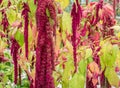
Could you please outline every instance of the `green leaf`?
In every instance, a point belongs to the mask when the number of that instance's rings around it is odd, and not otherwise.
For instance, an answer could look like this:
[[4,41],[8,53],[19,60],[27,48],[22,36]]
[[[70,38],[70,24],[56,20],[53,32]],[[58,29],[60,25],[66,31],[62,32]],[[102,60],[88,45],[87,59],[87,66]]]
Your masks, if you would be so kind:
[[15,35],[15,38],[18,42],[21,47],[24,43],[24,36],[18,29]]
[[87,60],[87,63],[91,63],[93,60],[92,56],[91,58],[90,56]]
[[69,88],[84,88],[84,86],[85,80],[83,75],[76,73],[70,81],[69,84]]
[[109,83],[113,86],[117,87],[118,88],[119,84],[119,80],[120,81],[116,73],[114,68],[106,68],[105,72],[105,76],[108,80]]
[[74,65],[73,67],[73,61],[71,60],[67,61],[65,64],[65,68],[63,72],[62,79],[62,87],[64,88],[68,88],[69,84],[69,79],[72,74],[73,69]]
[[69,13],[64,11],[62,17],[62,29],[63,31],[67,31],[68,33],[72,33],[72,28],[71,23],[72,25],[72,19]]
[[6,57],[10,59],[11,58],[10,51],[8,50],[4,50],[4,57]]
[[5,75],[4,74],[3,81],[5,84],[8,80],[8,77]]
[[85,76],[86,72],[87,65],[87,61],[83,59],[82,59],[79,64],[79,68],[77,69],[79,69],[79,73]]
[[11,24],[16,21],[16,14],[15,10],[11,9],[9,9],[8,11],[7,9],[7,14],[9,23]]
[[3,0],[2,3],[4,7],[7,7],[8,3],[8,0]]
[[55,1],[60,3],[62,9],[64,9],[70,4],[70,0],[55,0]]
[[2,83],[0,83],[0,88],[3,88]]
[[22,87],[27,88],[25,87],[29,88],[29,83],[28,79],[23,79],[22,82]]
[[88,48],[89,49],[86,49],[85,59],[92,57],[92,49]]
[[2,20],[2,13],[0,13],[0,23]]
[[29,7],[30,9],[30,14],[32,18],[35,14],[36,10],[36,5],[34,4],[34,0],[28,0]]
[[105,42],[102,46],[102,48],[100,52],[101,52],[100,59],[101,65],[104,70],[105,65],[107,67],[111,67],[115,66],[115,62],[117,57],[117,55],[119,52],[119,47],[117,45],[113,45],[109,43],[111,42]]
[[7,85],[6,88],[11,88],[11,86],[9,85]]
[[61,25],[60,25],[62,29],[62,37],[64,41],[66,38],[66,33],[69,34],[73,33],[72,32],[72,28],[71,23],[72,23],[70,14],[64,11],[62,17],[61,21]]

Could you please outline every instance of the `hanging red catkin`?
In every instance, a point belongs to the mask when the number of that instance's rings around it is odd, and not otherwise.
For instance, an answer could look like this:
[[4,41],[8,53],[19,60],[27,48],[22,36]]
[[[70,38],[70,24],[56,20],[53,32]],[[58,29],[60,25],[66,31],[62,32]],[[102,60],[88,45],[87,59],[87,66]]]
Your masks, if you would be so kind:
[[53,66],[52,68],[53,64],[52,66],[53,62],[54,59],[52,55],[53,53],[52,54],[53,47],[50,46],[53,46],[53,40],[52,42],[53,34],[53,29],[51,27],[49,22],[47,23],[46,24],[46,49],[47,53],[46,51],[47,55],[46,66],[46,84],[47,84],[45,88],[55,88],[53,81],[54,81],[52,75],[52,70]]
[[[53,0],[39,0],[37,6],[36,15],[36,19],[38,34],[37,44],[36,51],[36,67],[35,84],[35,88],[55,88],[53,79],[52,75],[53,65],[52,65],[54,62],[54,55],[52,55],[54,50],[53,45],[53,33],[55,26],[55,25],[50,24],[49,19],[50,18],[55,22],[56,22],[56,15],[55,8],[53,4]],[[47,8],[49,10],[50,16],[49,18],[46,13]]]
[[[50,2],[47,6],[48,9],[50,13],[50,17],[53,21],[54,19],[54,24],[52,24],[53,28],[53,36],[51,35],[52,37],[51,38],[51,41],[54,42],[54,39],[52,38],[53,37],[55,36],[56,38],[56,28],[57,22],[56,18],[57,16],[55,7],[53,3],[54,2]],[[51,49],[52,58],[55,59],[54,45],[54,43],[51,45],[52,51]],[[54,70],[55,69],[54,66],[54,61],[52,60],[51,64],[52,62],[52,69]]]
[[28,60],[28,28],[29,20],[28,19],[29,15],[28,17],[28,12],[30,12],[29,7],[27,3],[24,3],[23,5],[23,9],[22,14],[24,18],[24,35],[25,49],[25,55]]
[[56,28],[57,22],[56,17],[57,15],[55,11],[56,11],[55,6],[52,1],[47,7],[51,15],[50,16],[54,21],[53,27],[54,31],[53,29],[53,35],[56,36],[55,34],[56,32],[55,28],[56,30],[55,26]]
[[5,32],[7,29],[9,25],[9,24],[6,13],[5,14],[4,9],[2,13],[3,17],[1,25],[2,23],[3,26],[3,31]]
[[74,63],[75,69],[75,73],[77,70],[77,63],[76,50],[77,46],[76,45],[76,35],[77,29],[79,25],[82,15],[82,11],[81,7],[78,2],[78,0],[76,0],[76,5],[74,2],[73,4],[71,13],[72,19],[72,30],[73,34],[72,38],[73,50]]
[[[7,16],[5,12],[5,10],[2,10],[2,16],[3,16],[1,24],[3,26],[3,31],[6,32],[6,37],[7,37],[7,43],[9,45],[8,32],[10,31],[8,30],[9,22],[8,22]],[[9,47],[9,46],[8,47]]]
[[17,41],[13,38],[11,38],[11,44],[12,42],[11,49],[11,54],[13,58],[14,66],[14,83],[17,84],[17,80],[18,72],[18,64],[17,60],[18,50],[20,47]]

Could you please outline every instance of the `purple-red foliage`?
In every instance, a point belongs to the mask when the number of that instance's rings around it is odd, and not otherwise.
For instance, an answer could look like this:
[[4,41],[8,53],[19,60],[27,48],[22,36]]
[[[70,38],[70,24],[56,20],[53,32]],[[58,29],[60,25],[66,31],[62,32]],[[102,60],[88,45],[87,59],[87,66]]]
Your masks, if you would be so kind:
[[18,65],[17,58],[18,60],[17,54],[18,56],[18,51],[20,47],[17,41],[13,38],[11,38],[11,44],[12,42],[11,49],[11,54],[13,58],[14,66],[14,83],[17,84],[17,80],[18,72]]
[[49,21],[49,17],[47,17],[46,10],[47,9],[48,9],[50,13],[50,17],[54,20],[55,23],[56,21],[56,15],[55,8],[53,4],[53,0],[39,0],[37,5],[36,16],[36,21],[38,33],[37,45],[36,52],[36,67],[35,84],[35,88],[55,88],[53,79],[52,74],[53,67],[54,61],[54,50],[53,37],[53,33],[55,29],[55,25],[51,25]]
[[86,35],[87,29],[87,21],[84,25],[83,29],[81,30],[81,34],[80,35],[84,37]]
[[93,22],[94,25],[98,23],[97,22],[100,20],[99,16],[99,12],[101,8],[102,10],[103,0],[101,0],[97,3],[96,8],[96,16],[94,24]]
[[9,24],[6,13],[3,11],[2,13],[3,17],[1,25],[3,25],[3,31],[5,32],[7,29],[9,25]]
[[75,73],[77,70],[77,63],[76,50],[77,47],[76,42],[76,32],[78,28],[82,15],[82,9],[78,2],[78,0],[76,0],[76,3],[73,3],[71,14],[72,18],[72,30],[73,34],[72,39],[73,51],[74,63],[75,69]]
[[22,14],[24,18],[24,35],[25,49],[25,55],[28,60],[28,31],[29,19],[28,21],[29,14],[28,13],[30,12],[29,7],[27,3],[24,3],[23,5],[23,9]]

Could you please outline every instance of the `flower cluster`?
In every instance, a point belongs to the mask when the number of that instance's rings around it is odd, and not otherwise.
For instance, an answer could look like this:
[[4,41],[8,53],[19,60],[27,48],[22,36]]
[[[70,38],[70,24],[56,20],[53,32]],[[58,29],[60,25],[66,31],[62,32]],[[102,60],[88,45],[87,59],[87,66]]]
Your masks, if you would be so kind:
[[[55,88],[53,79],[52,75],[52,71],[54,67],[54,48],[53,37],[53,33],[55,29],[56,23],[55,25],[56,21],[56,11],[52,0],[39,0],[37,5],[36,16],[36,21],[38,33],[37,45],[36,52],[36,71],[35,84],[35,88]],[[53,26],[50,22],[50,19],[52,19],[54,22]],[[50,10],[49,11],[50,16],[47,15],[46,10]]]
[[28,4],[24,3],[23,5],[23,9],[22,14],[24,18],[24,35],[25,49],[25,55],[28,60],[28,27],[29,23],[28,16],[29,18],[28,13],[29,12],[30,12]]
[[1,25],[3,25],[3,31],[5,32],[7,29],[9,25],[9,24],[6,13],[5,12],[4,10],[2,13],[3,17]]
[[74,62],[75,70],[76,73],[77,69],[77,61],[76,52],[77,48],[76,50],[77,47],[76,42],[76,33],[80,23],[80,21],[82,17],[82,9],[78,2],[78,0],[76,0],[76,3],[73,3],[71,14],[72,18],[72,30],[73,34],[72,38],[73,52]]
[[17,84],[17,80],[18,72],[18,66],[17,57],[18,59],[17,54],[18,56],[18,51],[20,47],[17,41],[13,38],[11,38],[11,44],[12,42],[11,47],[11,54],[13,58],[14,66],[14,83]]

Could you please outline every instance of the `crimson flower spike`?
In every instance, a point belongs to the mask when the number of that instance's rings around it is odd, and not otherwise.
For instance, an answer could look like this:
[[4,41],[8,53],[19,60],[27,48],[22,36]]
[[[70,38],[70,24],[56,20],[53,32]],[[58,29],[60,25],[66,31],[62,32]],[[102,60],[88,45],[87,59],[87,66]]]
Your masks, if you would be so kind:
[[113,0],[113,5],[114,15],[114,19],[116,16],[116,0]]
[[23,9],[22,14],[24,18],[24,35],[25,49],[25,55],[28,60],[28,30],[29,20],[28,19],[29,15],[28,17],[28,12],[30,12],[29,7],[27,3],[24,3],[23,5]]
[[3,11],[2,14],[3,14],[3,18],[1,24],[2,26],[3,24],[3,31],[5,32],[8,28],[9,24],[6,13]]
[[18,56],[18,51],[20,47],[17,41],[12,37],[11,40],[12,45],[11,46],[11,54],[13,58],[14,66],[14,83],[17,84],[18,70],[18,58],[17,54]]
[[50,19],[51,17],[53,21],[56,22],[56,8],[55,8],[53,0],[38,0],[37,4],[36,17],[36,24],[38,32],[37,42],[36,53],[36,61],[35,68],[36,66],[35,79],[35,87],[33,88],[55,88],[54,81],[54,77],[53,79],[52,74],[54,66],[53,63],[54,65],[54,57],[55,53],[54,52],[53,33],[55,29],[55,26],[50,23],[48,15],[46,14],[46,10],[48,9],[50,13]]
[[72,39],[73,51],[73,55],[74,61],[75,71],[73,72],[77,72],[77,55],[76,50],[77,52],[76,39],[76,35],[77,29],[79,25],[82,15],[82,10],[80,4],[79,5],[78,0],[76,0],[76,3],[73,3],[72,10],[71,10],[72,24],[72,33],[73,31]]

